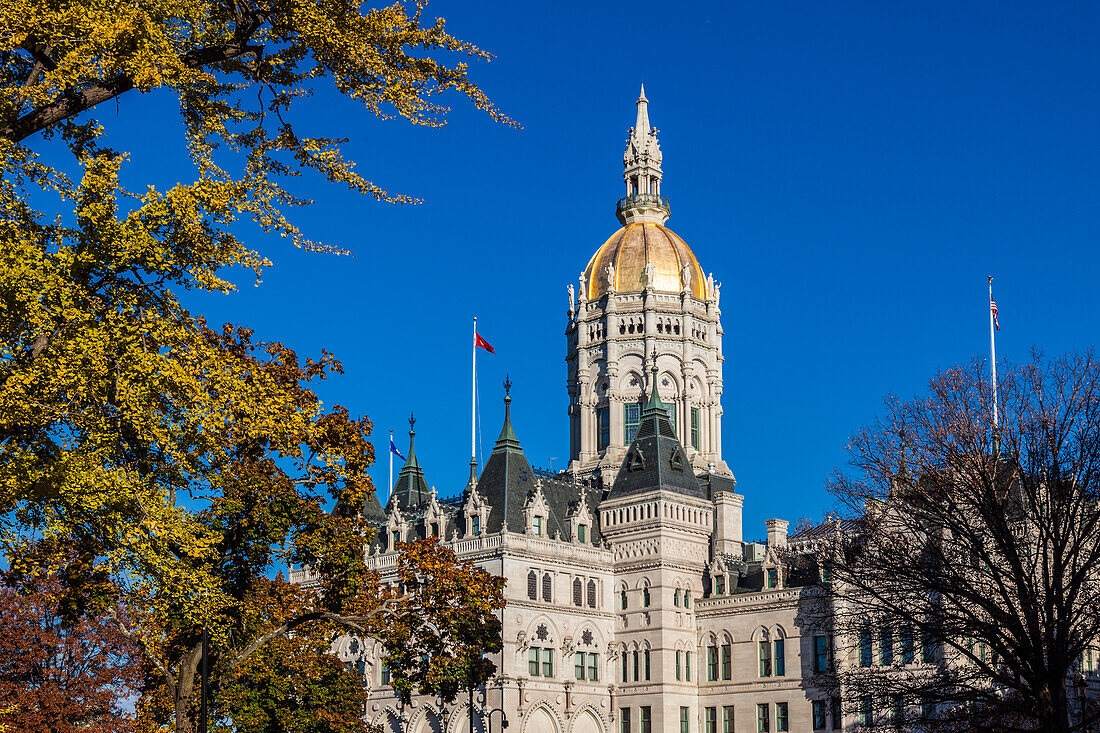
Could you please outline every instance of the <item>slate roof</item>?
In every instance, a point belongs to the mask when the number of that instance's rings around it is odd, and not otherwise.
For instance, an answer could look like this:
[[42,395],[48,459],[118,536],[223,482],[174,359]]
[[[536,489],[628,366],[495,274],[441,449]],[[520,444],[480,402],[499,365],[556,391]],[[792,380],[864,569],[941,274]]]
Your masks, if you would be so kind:
[[505,395],[505,423],[477,482],[477,491],[492,506],[485,531],[498,532],[505,521],[510,531],[521,531],[524,526],[523,508],[529,496],[535,492],[536,484],[540,486],[549,510],[545,530],[548,537],[556,533],[564,538],[569,536],[567,519],[572,504],[584,497],[592,520],[590,528],[593,543],[599,539],[596,506],[599,501],[599,493],[578,484],[536,474],[525,455],[510,421],[510,396]]
[[608,499],[646,492],[659,488],[703,499],[704,494],[661,402],[656,382],[656,366],[654,364],[651,395],[642,415],[640,424],[609,494]]
[[[488,533],[499,532],[506,521],[510,532],[522,531],[525,525],[523,507],[538,485],[542,491],[548,510],[544,528],[547,537],[570,538],[568,517],[579,501],[586,502],[590,518],[588,542],[595,544],[602,542],[598,520],[597,507],[602,497],[602,491],[569,480],[548,475],[531,467],[510,421],[510,396],[506,394],[504,425],[476,483],[478,493],[491,506],[489,518],[482,530]],[[413,446],[414,431],[410,430],[410,452],[391,493],[396,498],[403,518],[413,524],[424,517],[431,497],[431,489],[417,460]],[[460,496],[437,500],[449,516],[460,512],[469,495],[469,484]],[[365,515],[380,525],[386,522],[386,514],[375,497],[370,497],[365,508]],[[386,546],[384,533],[378,532],[374,544]],[[461,536],[465,522],[458,521],[453,523]]]
[[428,501],[430,497],[431,489],[426,480],[422,469],[419,464],[414,447],[415,432],[413,428],[415,421],[415,417],[410,417],[409,444],[409,451],[405,462],[391,491],[391,497],[396,496],[401,510],[404,511],[410,507],[414,507]]

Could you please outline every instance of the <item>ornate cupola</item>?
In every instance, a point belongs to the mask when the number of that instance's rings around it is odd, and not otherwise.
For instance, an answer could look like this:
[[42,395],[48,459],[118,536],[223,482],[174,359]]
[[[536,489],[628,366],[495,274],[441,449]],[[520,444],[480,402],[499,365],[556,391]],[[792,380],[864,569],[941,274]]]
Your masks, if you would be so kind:
[[661,195],[662,172],[661,168],[662,156],[657,137],[657,130],[649,125],[648,104],[643,85],[637,103],[637,117],[635,126],[629,130],[626,149],[623,155],[626,196],[618,202],[616,214],[622,224],[645,222],[662,224],[670,217],[669,200]]

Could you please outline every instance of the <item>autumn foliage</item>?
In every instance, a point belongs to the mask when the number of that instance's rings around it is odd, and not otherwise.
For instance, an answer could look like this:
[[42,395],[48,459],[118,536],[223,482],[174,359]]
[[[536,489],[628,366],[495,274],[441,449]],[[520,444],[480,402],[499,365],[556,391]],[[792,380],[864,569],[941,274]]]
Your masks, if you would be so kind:
[[[235,325],[216,327],[185,308],[180,295],[190,289],[231,292],[234,268],[259,276],[270,261],[242,232],[278,235],[299,246],[338,252],[340,246],[313,242],[294,226],[287,211],[310,202],[287,187],[304,174],[386,201],[407,202],[362,175],[341,153],[337,135],[295,127],[290,111],[324,87],[353,100],[368,114],[429,126],[443,124],[447,110],[438,95],[449,92],[509,124],[468,76],[467,60],[489,60],[489,54],[449,34],[442,19],[426,17],[424,3],[397,3],[378,8],[329,1],[147,0],[110,4],[91,0],[0,0],[0,542],[14,570],[30,575],[44,571],[64,575],[63,602],[95,619],[109,619],[141,654],[144,678],[139,725],[190,733],[197,708],[201,629],[210,630],[213,695],[229,689],[268,645],[310,638],[314,628],[364,630],[382,603],[361,551],[369,533],[357,511],[374,492],[367,471],[374,458],[368,419],[320,402],[312,386],[341,368],[327,352],[306,359],[276,340]],[[104,125],[133,108],[111,104],[107,116],[92,116],[121,96],[153,93],[175,97],[179,118],[141,120],[143,130],[184,130],[175,143],[193,162],[193,180],[129,191],[119,183],[129,154],[105,143]],[[269,569],[281,564],[308,565],[318,574],[317,593],[272,583]],[[327,660],[302,660],[296,670],[341,678]],[[295,729],[290,718],[269,720],[270,730]],[[251,711],[266,709],[262,698],[238,698]]]
[[5,573],[0,582],[0,722],[8,733],[127,733],[132,730],[133,716],[127,710],[127,702],[134,703],[140,684],[140,667],[136,648],[120,634],[117,627],[104,617],[73,618],[64,612],[60,585],[55,578],[25,580],[21,587],[11,587],[12,576]]

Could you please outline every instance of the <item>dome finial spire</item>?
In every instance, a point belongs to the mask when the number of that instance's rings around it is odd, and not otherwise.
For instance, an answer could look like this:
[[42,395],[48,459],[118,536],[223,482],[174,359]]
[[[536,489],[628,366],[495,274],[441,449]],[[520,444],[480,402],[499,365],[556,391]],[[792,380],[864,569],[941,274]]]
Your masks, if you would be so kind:
[[661,168],[662,156],[657,137],[657,130],[651,127],[648,112],[648,101],[642,83],[636,103],[636,123],[630,130],[624,157],[624,180],[626,184],[626,196],[618,202],[617,215],[622,224],[640,222],[663,224],[669,216],[668,200],[661,195],[662,172]]

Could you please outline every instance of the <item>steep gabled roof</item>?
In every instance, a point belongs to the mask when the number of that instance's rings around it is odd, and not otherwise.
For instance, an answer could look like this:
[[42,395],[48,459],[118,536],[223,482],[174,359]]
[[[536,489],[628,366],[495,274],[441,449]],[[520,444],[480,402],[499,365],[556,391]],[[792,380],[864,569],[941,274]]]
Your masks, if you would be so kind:
[[401,509],[417,506],[428,500],[431,490],[417,459],[414,446],[415,432],[413,428],[415,424],[415,417],[410,415],[409,446],[409,452],[404,465],[400,471],[396,482],[391,492],[391,496],[396,496]]
[[[505,416],[501,432],[477,482],[477,491],[492,506],[485,531],[497,533],[505,522],[511,532],[523,531],[524,523],[524,505],[530,495],[540,488],[549,511],[545,527],[547,537],[556,533],[563,538],[569,536],[567,519],[570,503],[583,499],[587,502],[589,514],[596,517],[597,493],[577,484],[550,477],[533,469],[524,453],[510,421],[510,383],[506,383]],[[591,543],[599,540],[596,522],[590,528]]]
[[667,490],[703,499],[704,494],[672,426],[667,413],[660,399],[657,384],[657,369],[655,361],[652,370],[652,387],[649,400],[643,412],[640,424],[609,494],[608,499],[659,489]]

